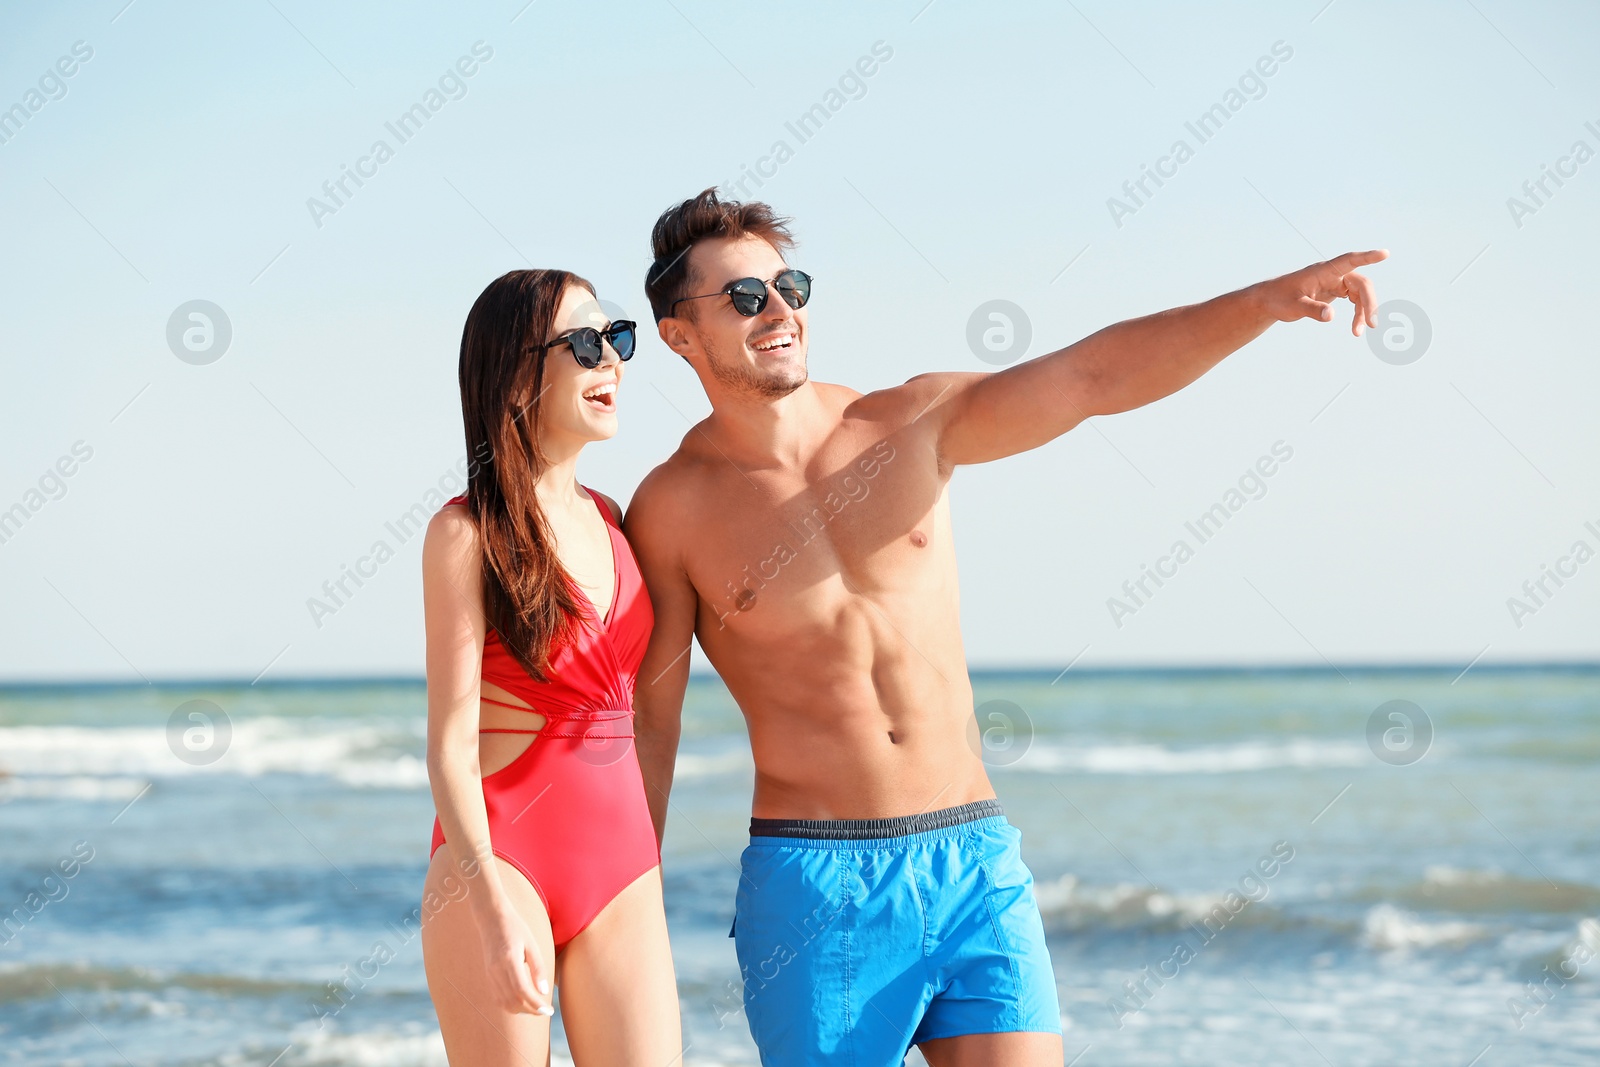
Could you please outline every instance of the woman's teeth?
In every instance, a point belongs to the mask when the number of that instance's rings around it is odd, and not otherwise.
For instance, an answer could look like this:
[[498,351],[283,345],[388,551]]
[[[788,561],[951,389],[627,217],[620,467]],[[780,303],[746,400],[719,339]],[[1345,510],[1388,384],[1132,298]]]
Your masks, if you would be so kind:
[[616,386],[615,382],[602,384],[586,391],[582,394],[583,399],[597,406],[608,409],[612,408]]

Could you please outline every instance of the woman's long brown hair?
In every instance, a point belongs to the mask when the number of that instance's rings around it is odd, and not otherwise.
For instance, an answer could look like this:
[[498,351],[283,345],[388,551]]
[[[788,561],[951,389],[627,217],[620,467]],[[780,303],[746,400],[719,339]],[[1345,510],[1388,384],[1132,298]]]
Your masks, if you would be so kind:
[[555,552],[547,522],[533,488],[547,465],[538,440],[545,363],[551,349],[536,348],[549,337],[562,296],[571,285],[595,292],[587,280],[561,270],[516,270],[498,277],[478,297],[467,317],[461,341],[459,373],[466,444],[474,463],[469,467],[467,502],[480,536],[485,617],[509,653],[536,679],[544,681],[552,651],[584,619],[571,582]]

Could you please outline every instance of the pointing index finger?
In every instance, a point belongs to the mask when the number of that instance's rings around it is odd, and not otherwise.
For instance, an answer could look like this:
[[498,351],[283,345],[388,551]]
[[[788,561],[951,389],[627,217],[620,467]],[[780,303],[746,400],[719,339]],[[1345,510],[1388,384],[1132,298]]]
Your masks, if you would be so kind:
[[1342,274],[1359,267],[1386,260],[1389,255],[1388,249],[1375,249],[1362,252],[1351,252],[1343,254],[1332,262],[1333,266]]

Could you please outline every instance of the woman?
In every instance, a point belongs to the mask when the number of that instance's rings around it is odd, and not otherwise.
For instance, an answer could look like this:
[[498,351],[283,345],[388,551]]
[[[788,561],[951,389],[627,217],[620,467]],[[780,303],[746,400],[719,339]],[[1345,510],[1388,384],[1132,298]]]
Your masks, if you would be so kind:
[[654,615],[613,501],[576,483],[575,465],[584,444],[614,436],[616,389],[634,345],[634,323],[603,320],[591,284],[565,271],[511,271],[489,285],[474,304],[464,328],[459,371],[468,450],[474,461],[466,496],[450,501],[430,522],[423,553],[429,715],[428,768],[438,816],[424,894],[422,942],[427,979],[452,1065],[546,1064],[554,988],[560,989],[566,1039],[577,1064],[669,1064],[681,1055],[678,1003],[663,907],[659,852],[632,743],[632,696]]

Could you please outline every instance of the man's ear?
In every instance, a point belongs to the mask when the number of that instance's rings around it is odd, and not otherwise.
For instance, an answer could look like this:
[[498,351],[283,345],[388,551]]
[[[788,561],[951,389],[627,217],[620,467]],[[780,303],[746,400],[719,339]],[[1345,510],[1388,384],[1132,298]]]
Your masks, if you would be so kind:
[[695,347],[695,342],[681,319],[670,317],[658,322],[658,334],[664,343],[687,361],[691,350]]

